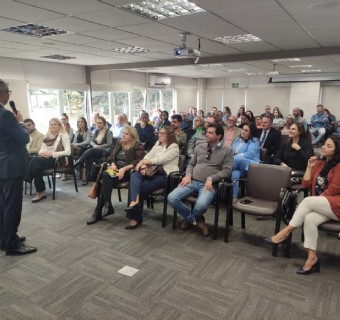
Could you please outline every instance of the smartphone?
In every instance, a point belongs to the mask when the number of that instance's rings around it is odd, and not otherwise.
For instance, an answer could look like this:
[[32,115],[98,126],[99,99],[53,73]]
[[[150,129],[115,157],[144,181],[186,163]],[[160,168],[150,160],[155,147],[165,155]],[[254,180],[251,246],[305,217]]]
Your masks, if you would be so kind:
[[252,201],[248,199],[244,199],[240,200],[240,203],[243,204],[248,204],[252,203]]

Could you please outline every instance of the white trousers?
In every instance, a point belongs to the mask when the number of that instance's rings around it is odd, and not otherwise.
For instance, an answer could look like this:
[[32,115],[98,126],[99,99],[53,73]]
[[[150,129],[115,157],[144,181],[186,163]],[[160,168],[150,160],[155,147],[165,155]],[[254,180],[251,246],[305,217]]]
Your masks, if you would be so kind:
[[294,214],[289,224],[291,226],[295,228],[304,225],[304,236],[305,238],[304,247],[309,249],[316,250],[317,246],[318,234],[318,226],[323,223],[329,220],[334,220],[339,221],[339,218],[334,214],[328,201],[325,197],[321,196],[311,196],[305,198],[299,205]]

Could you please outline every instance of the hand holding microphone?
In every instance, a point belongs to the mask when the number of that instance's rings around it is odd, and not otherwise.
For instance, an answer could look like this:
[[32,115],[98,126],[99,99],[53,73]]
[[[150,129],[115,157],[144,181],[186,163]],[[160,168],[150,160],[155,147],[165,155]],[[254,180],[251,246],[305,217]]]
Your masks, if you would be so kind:
[[9,104],[12,110],[14,115],[16,118],[18,122],[23,122],[23,117],[21,113],[16,109],[16,105],[15,105],[14,101],[9,101]]

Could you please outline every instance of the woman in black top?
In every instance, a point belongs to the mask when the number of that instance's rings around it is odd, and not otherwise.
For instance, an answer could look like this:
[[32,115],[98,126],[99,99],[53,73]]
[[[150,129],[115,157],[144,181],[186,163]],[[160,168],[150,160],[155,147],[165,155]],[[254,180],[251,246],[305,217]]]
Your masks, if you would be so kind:
[[75,134],[73,142],[71,146],[73,150],[72,154],[81,156],[88,148],[90,146],[91,138],[91,132],[88,128],[86,119],[84,117],[80,117],[77,121],[77,127],[78,129]]
[[313,156],[314,152],[312,145],[310,141],[307,137],[304,127],[302,123],[294,123],[290,126],[289,133],[289,139],[283,143],[282,143],[280,148],[274,156],[273,161],[274,164],[289,167],[295,170],[301,171],[305,171],[309,157]]

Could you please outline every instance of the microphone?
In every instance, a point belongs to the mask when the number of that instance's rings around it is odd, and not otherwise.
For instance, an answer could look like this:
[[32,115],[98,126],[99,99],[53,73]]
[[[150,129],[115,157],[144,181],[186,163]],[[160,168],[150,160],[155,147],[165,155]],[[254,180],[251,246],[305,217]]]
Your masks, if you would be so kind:
[[17,115],[17,111],[14,101],[9,101],[9,104],[14,114]]

